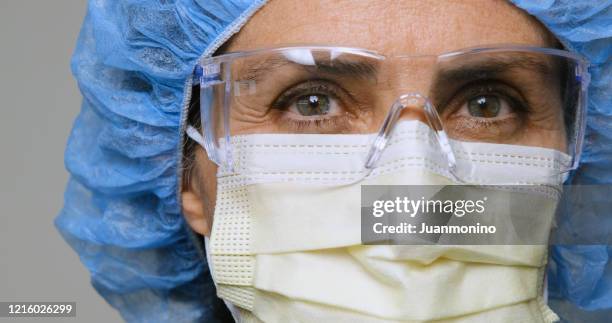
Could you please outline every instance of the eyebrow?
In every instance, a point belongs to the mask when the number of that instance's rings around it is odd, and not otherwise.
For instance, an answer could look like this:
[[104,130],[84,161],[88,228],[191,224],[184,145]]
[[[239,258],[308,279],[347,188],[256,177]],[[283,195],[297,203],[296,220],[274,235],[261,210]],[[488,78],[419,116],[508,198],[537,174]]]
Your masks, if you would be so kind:
[[458,67],[446,68],[442,68],[436,72],[429,96],[437,100],[447,91],[449,87],[456,87],[477,80],[499,77],[507,72],[515,70],[528,71],[534,75],[533,73],[544,76],[544,78],[548,78],[554,75],[554,63],[546,60],[523,56],[524,57],[503,57],[489,58],[460,65]]
[[366,61],[354,61],[338,59],[331,61],[316,61],[315,65],[300,64],[285,58],[268,58],[256,66],[250,67],[243,72],[239,73],[240,79],[247,80],[260,81],[265,74],[274,72],[277,69],[289,65],[299,68],[309,73],[319,72],[340,77],[348,77],[377,80],[378,68],[376,64]]
[[[434,77],[432,97],[439,97],[438,92],[445,91],[448,85],[464,83],[485,78],[494,78],[510,70],[518,69],[538,72],[542,75],[549,76],[553,74],[553,68],[551,63],[544,60],[526,56],[517,57],[494,57],[472,62],[448,69],[443,68],[437,71]],[[276,70],[285,66],[294,66],[309,73],[321,72],[326,74],[343,77],[348,77],[377,80],[378,68],[376,62],[364,61],[356,61],[337,59],[330,61],[318,61],[313,65],[301,64],[283,57],[272,57],[264,60],[256,65],[247,67],[239,72],[239,80],[261,81],[266,74],[271,74]]]
[[436,74],[434,84],[445,83],[465,82],[466,80],[479,79],[486,77],[493,77],[508,71],[516,69],[532,71],[535,71],[544,76],[549,76],[553,74],[553,69],[552,65],[544,60],[527,57],[517,57],[513,58],[491,58],[462,65],[448,69],[441,68]]

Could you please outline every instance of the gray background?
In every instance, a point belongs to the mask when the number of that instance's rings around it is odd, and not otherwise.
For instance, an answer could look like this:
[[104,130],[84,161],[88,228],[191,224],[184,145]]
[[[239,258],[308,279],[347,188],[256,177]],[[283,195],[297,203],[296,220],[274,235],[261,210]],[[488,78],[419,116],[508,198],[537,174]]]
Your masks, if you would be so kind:
[[75,301],[77,305],[77,318],[46,319],[0,318],[0,322],[22,322],[26,321],[111,322],[121,321],[120,317],[95,291],[89,282],[89,275],[77,256],[56,231],[52,222],[62,205],[64,186],[68,177],[63,165],[63,151],[72,123],[80,108],[80,94],[70,71],[69,62],[85,11],[85,0],[0,0],[0,148],[0,301]]

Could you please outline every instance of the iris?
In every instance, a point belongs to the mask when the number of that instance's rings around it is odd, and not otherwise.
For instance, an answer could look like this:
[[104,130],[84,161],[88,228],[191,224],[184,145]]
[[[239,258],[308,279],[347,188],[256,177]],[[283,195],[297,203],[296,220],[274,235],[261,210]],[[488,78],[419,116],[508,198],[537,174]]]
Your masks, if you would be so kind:
[[312,94],[310,95],[302,96],[297,99],[296,103],[297,109],[301,115],[306,116],[320,115],[324,115],[328,113],[330,109],[330,100],[327,95],[317,94]]
[[468,110],[471,116],[477,117],[488,118],[492,118],[497,117],[499,113],[501,108],[501,103],[499,98],[495,96],[487,95],[483,95],[472,99],[468,102]]

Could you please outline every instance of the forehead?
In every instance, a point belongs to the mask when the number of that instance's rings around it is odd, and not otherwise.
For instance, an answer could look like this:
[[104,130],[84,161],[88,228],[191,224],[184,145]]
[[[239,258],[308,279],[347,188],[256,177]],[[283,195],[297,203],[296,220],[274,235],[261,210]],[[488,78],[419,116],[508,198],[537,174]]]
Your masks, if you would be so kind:
[[488,44],[518,44],[550,47],[554,45],[552,36],[531,16],[504,0],[410,0],[398,1],[376,0],[272,0],[254,15],[228,45],[225,51],[238,51],[279,45],[304,44],[339,45],[366,48],[388,55],[399,54],[438,54],[457,49]]

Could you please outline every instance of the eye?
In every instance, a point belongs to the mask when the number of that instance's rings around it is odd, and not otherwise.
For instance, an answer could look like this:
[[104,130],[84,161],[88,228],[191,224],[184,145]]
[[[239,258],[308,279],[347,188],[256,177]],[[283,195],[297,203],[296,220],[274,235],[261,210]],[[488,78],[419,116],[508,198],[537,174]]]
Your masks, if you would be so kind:
[[531,115],[531,109],[520,93],[512,87],[501,82],[488,81],[465,85],[452,95],[450,100],[442,101],[441,116],[450,137],[454,139],[474,141],[497,142],[505,142],[523,133],[521,130],[528,125],[528,121]]
[[333,81],[321,79],[304,81],[285,90],[270,104],[272,120],[277,127],[283,131],[291,133],[353,133],[368,126],[367,111],[351,92],[347,91],[347,87]]
[[328,82],[318,81],[307,81],[291,88],[283,93],[272,105],[273,108],[283,111],[287,114],[287,117],[303,120],[313,119],[323,119],[338,116],[348,112],[346,101],[350,101],[347,95],[336,85]]
[[459,113],[468,116],[480,118],[486,118],[488,119],[502,117],[513,112],[508,101],[496,95],[479,95],[468,100],[460,109]]
[[318,116],[331,114],[335,114],[339,111],[338,103],[336,99],[332,98],[328,95],[319,93],[311,93],[313,94],[304,95],[300,96],[289,106],[288,111],[293,113],[297,113],[302,116]]

